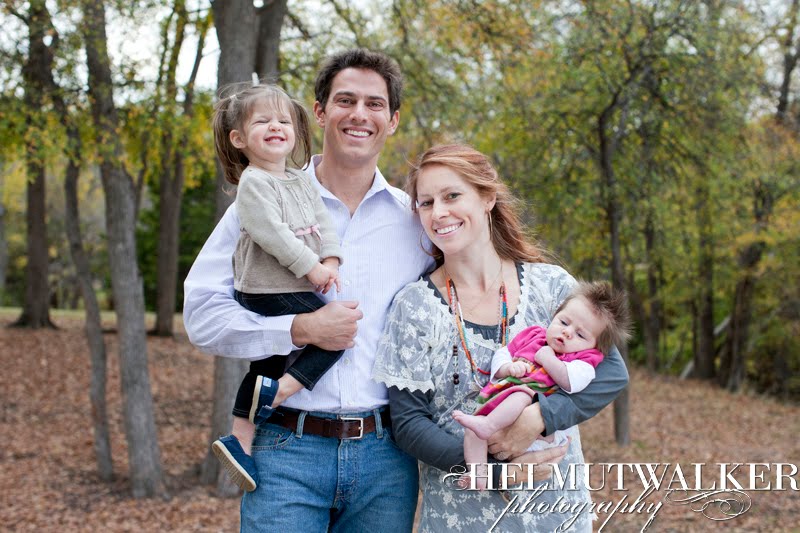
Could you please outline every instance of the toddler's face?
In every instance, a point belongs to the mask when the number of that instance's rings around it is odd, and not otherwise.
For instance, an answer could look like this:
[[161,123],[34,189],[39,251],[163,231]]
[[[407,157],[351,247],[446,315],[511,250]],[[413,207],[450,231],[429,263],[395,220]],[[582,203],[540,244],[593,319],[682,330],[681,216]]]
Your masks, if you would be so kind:
[[564,308],[556,314],[546,331],[547,343],[556,353],[571,353],[594,348],[596,347],[597,337],[602,333],[605,326],[604,321],[596,315],[587,300],[581,296],[571,299]]

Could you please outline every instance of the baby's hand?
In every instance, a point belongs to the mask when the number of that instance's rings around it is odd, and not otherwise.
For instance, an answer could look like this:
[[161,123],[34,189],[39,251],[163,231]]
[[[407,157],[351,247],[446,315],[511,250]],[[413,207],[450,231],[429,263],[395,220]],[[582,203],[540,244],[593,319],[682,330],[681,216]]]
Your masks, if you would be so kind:
[[523,361],[515,361],[509,364],[508,375],[514,377],[519,378],[524,376],[529,370],[529,365]]
[[546,345],[539,349],[536,353],[534,357],[534,361],[540,365],[544,365],[543,360],[551,358],[557,358],[556,354],[550,346]]

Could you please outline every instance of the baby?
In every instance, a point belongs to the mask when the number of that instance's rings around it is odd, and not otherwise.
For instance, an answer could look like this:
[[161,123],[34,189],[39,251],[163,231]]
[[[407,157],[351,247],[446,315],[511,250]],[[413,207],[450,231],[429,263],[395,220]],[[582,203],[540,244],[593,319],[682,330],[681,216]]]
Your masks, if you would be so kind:
[[[476,485],[481,491],[486,488],[487,439],[495,432],[512,424],[526,407],[532,403],[536,394],[550,395],[559,388],[571,394],[582,391],[595,377],[595,368],[614,345],[620,345],[629,339],[630,317],[624,293],[613,290],[610,284],[605,282],[581,282],[561,304],[547,329],[537,326],[529,327],[516,336],[509,345],[497,351],[492,360],[492,379],[481,391],[477,401],[481,405],[472,416],[456,410],[452,417],[464,427],[464,451],[466,462],[478,464]],[[566,442],[566,431],[558,431],[549,437],[537,439],[527,451],[534,451],[560,445]],[[464,489],[470,485],[470,476],[464,476],[459,483]]]

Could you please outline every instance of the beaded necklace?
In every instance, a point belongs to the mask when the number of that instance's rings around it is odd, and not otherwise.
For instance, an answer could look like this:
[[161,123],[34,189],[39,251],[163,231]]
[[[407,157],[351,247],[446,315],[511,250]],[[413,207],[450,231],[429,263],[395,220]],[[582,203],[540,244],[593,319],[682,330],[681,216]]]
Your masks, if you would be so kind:
[[[447,294],[456,329],[459,335],[462,347],[470,364],[473,381],[480,386],[475,371],[485,376],[491,375],[489,371],[484,370],[475,364],[469,345],[466,333],[466,327],[455,284],[445,268]],[[496,341],[504,346],[508,344],[508,308],[505,284],[503,281],[499,287],[498,330]],[[454,343],[453,348],[454,369],[453,380],[454,385],[458,385],[460,380],[457,368],[458,347]],[[501,267],[501,278],[502,276],[502,265]]]

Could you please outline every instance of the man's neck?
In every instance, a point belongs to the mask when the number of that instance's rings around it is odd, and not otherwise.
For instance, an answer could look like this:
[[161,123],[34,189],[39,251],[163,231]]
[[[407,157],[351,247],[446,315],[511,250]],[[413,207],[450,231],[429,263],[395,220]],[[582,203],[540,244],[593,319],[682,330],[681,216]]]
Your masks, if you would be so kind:
[[315,167],[315,174],[319,182],[337,198],[345,204],[352,216],[368,191],[372,187],[376,171],[377,159],[366,164],[356,165],[345,165],[323,152],[322,160]]

